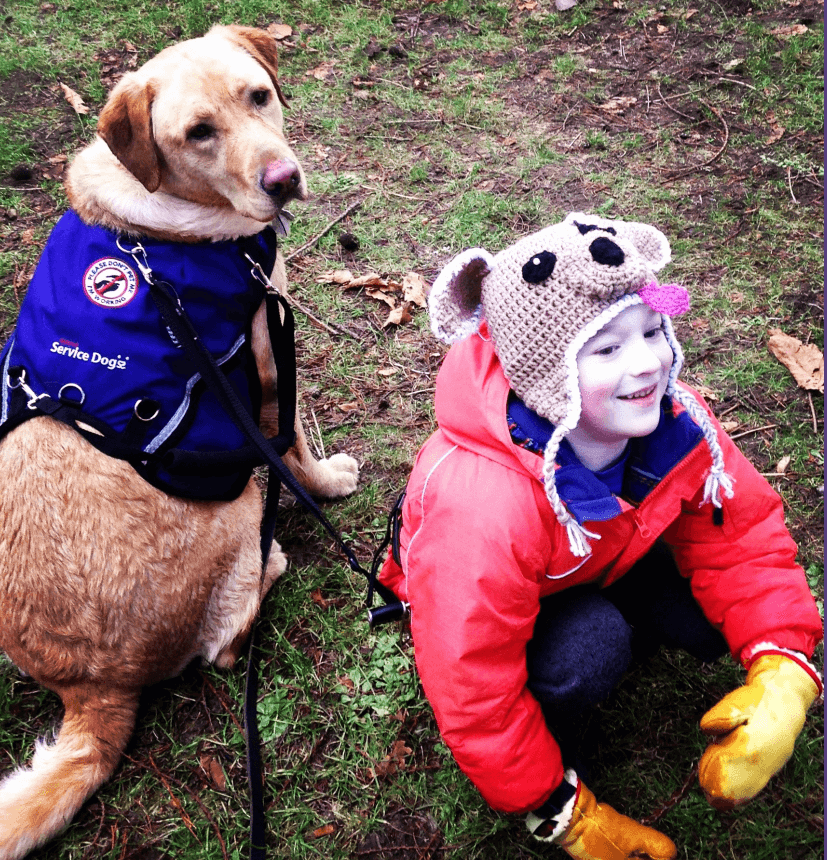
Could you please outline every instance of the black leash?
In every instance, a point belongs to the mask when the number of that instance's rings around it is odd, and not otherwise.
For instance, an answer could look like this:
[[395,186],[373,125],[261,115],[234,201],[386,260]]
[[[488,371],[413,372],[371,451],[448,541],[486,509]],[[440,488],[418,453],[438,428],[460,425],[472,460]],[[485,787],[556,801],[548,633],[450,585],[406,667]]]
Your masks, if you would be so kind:
[[[227,413],[244,433],[269,469],[268,486],[261,529],[261,544],[264,576],[275,527],[280,488],[283,483],[302,506],[315,517],[345,556],[351,569],[367,577],[369,588],[367,603],[372,626],[405,617],[409,608],[389,589],[376,579],[376,572],[394,527],[389,516],[385,542],[375,551],[370,572],[360,565],[353,551],[286,466],[270,441],[265,438],[209,352],[202,344],[174,289],[165,282],[148,279],[153,298],[172,336],[182,346],[209,388],[218,399]],[[248,776],[250,783],[250,860],[264,860],[266,834],[260,742],[256,718],[258,679],[254,626],[250,637],[246,678],[244,712],[247,741]],[[293,316],[288,302],[278,293],[268,293],[268,326],[286,335],[278,347],[277,366],[279,373],[277,394],[280,412],[280,432],[282,427],[282,401],[289,399],[295,406],[295,354],[293,350]],[[378,593],[386,605],[376,610],[370,610],[374,592]],[[293,442],[293,425],[291,421],[289,432]],[[284,362],[288,372],[284,374],[280,362]],[[395,509],[401,504],[400,496]],[[282,323],[280,311],[285,315]]]

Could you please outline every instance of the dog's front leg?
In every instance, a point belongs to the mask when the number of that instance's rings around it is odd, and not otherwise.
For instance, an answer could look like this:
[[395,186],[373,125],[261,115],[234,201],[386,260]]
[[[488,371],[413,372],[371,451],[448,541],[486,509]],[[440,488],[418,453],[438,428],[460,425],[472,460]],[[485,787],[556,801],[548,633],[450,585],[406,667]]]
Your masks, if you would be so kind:
[[[358,486],[359,468],[356,460],[344,453],[335,454],[326,459],[316,460],[311,451],[302,424],[297,396],[295,428],[296,441],[293,447],[285,454],[284,461],[300,483],[312,495],[323,498],[339,498],[353,493]],[[262,387],[262,404],[260,416],[260,427],[265,436],[274,436],[278,434],[277,373],[270,344],[265,307],[263,303],[254,317],[252,329],[252,346]],[[275,277],[274,282],[284,292],[284,267],[282,263],[281,268],[282,279]],[[279,272],[281,260],[279,258],[274,275]]]

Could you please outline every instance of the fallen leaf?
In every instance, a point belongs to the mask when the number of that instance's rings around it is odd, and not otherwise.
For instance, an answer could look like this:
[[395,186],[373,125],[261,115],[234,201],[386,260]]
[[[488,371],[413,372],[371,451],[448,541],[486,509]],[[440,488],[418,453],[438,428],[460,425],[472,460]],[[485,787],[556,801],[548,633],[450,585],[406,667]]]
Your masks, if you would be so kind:
[[354,278],[351,281],[347,286],[349,288],[354,288],[370,286],[375,287],[386,287],[389,285],[387,279],[382,277],[376,273],[370,273],[365,275]]
[[320,827],[316,829],[310,834],[311,838],[315,839],[330,835],[335,832],[336,827],[332,824],[328,824]]
[[353,280],[353,275],[350,270],[330,270],[322,273],[317,279],[317,283],[324,283],[347,284]]
[[406,324],[411,321],[412,317],[410,311],[410,304],[407,303],[393,309],[392,309],[383,325],[383,329],[391,325],[401,325]]
[[397,369],[392,367],[388,368],[382,368],[377,371],[377,375],[384,377],[389,377],[397,373]]
[[391,308],[396,308],[396,301],[393,297],[383,290],[371,289],[370,288],[365,290],[366,295],[383,302]]
[[349,402],[347,403],[339,404],[339,409],[347,413],[358,411],[361,407],[358,402]]
[[85,104],[79,94],[63,83],[59,83],[60,86],[66,100],[77,114],[84,115],[89,114],[89,109]]
[[721,423],[722,428],[726,433],[730,433],[737,429],[740,425],[739,421],[732,420],[730,421],[725,421]]
[[336,680],[342,686],[349,692],[353,692],[355,686],[353,680],[349,676],[345,675],[343,676],[338,676]]
[[391,752],[385,756],[383,760],[377,763],[373,768],[369,768],[369,772],[372,777],[381,777],[393,775],[405,767],[405,758],[412,753],[412,749],[406,746],[405,741],[396,741],[392,747]]
[[426,298],[428,291],[428,285],[422,276],[414,272],[410,272],[403,276],[402,284],[404,300],[413,303],[419,307],[426,308]]
[[285,24],[273,23],[266,28],[266,31],[276,40],[282,40],[292,35],[294,30],[290,26]]
[[601,105],[601,110],[607,111],[607,113],[623,113],[627,109],[638,103],[638,99],[634,96],[617,96]]
[[808,27],[802,24],[781,26],[769,31],[771,35],[777,36],[781,38],[790,38],[796,36],[803,35],[808,32]]
[[555,6],[558,11],[565,11],[572,8],[577,4],[577,0],[555,0]]
[[314,603],[319,606],[323,609],[327,609],[329,605],[329,601],[323,597],[322,593],[319,587],[312,592],[311,596]]
[[311,76],[317,80],[321,81],[329,77],[332,72],[334,66],[334,62],[326,62],[305,73],[306,76]]
[[696,386],[696,390],[701,394],[706,401],[711,402],[715,402],[719,400],[718,394],[708,387],[704,385]]
[[630,107],[634,106],[637,102],[637,98],[629,96],[619,96],[609,100],[600,106],[601,110],[616,114],[620,114]]
[[799,339],[785,334],[780,329],[770,329],[768,345],[771,352],[789,371],[799,387],[824,393],[824,364],[823,355],[817,346],[810,344],[803,344]]
[[206,754],[202,754],[199,759],[201,766],[211,785],[220,791],[226,791],[226,777],[219,761],[213,756]]
[[767,117],[772,132],[770,136],[765,140],[765,144],[772,144],[778,141],[784,135],[785,129],[777,120],[774,113],[770,112]]
[[786,471],[791,461],[791,457],[786,454],[776,465],[775,470],[777,474],[785,474]]

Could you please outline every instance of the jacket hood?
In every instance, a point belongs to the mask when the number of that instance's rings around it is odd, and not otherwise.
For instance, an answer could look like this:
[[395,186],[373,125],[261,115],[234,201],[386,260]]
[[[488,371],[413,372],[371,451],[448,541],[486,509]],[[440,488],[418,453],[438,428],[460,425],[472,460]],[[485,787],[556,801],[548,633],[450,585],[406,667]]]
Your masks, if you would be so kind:
[[525,473],[543,482],[543,460],[532,452],[513,444],[508,426],[506,409],[510,388],[489,335],[488,326],[484,321],[477,333],[453,345],[446,356],[437,377],[435,400],[436,419],[441,430],[451,442],[513,470]]

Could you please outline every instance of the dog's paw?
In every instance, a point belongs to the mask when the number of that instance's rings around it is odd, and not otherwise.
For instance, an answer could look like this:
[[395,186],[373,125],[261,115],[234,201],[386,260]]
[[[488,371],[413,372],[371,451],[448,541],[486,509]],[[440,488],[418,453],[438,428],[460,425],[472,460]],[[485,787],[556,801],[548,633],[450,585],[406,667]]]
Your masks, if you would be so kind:
[[329,499],[344,497],[356,491],[358,485],[359,467],[355,459],[344,453],[339,453],[317,462],[317,473],[314,490],[316,495]]

